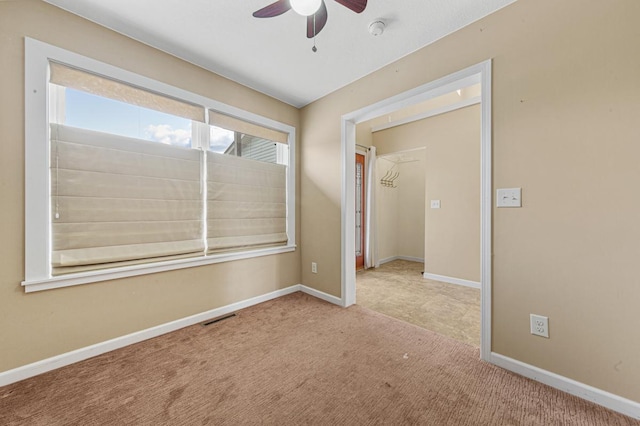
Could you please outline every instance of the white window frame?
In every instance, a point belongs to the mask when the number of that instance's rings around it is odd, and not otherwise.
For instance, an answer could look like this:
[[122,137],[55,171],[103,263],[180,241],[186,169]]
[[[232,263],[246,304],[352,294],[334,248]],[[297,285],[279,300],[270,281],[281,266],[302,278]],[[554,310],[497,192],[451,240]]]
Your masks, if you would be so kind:
[[[25,279],[22,283],[26,292],[31,292],[192,267],[295,251],[296,247],[295,222],[295,150],[296,129],[291,126],[155,80],[119,68],[30,38],[25,38]],[[50,105],[49,92],[50,61],[57,62],[201,106],[207,111],[211,109],[269,128],[288,134],[287,195],[287,227],[288,243],[284,246],[257,249],[174,260],[63,275],[54,277],[51,273],[51,236],[50,175],[49,171],[50,157],[49,124],[57,107]]]

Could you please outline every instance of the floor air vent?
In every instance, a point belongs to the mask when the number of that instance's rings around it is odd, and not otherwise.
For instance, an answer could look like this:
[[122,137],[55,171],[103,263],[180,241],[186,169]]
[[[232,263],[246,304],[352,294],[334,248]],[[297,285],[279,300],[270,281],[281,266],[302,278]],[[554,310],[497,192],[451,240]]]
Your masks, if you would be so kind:
[[202,326],[208,326],[221,321],[237,316],[235,315],[237,314],[233,313],[231,314],[213,319],[202,323]]

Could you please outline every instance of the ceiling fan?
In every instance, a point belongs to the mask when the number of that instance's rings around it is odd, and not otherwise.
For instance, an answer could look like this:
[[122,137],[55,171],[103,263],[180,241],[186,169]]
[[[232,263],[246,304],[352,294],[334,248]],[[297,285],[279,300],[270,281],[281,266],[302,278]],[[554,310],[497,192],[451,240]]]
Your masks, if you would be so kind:
[[[314,38],[324,27],[327,21],[327,9],[324,0],[277,0],[277,1],[253,13],[253,16],[257,18],[266,18],[278,16],[292,9],[303,16],[307,16],[307,38]],[[367,5],[367,0],[334,0],[338,3],[346,7],[356,13],[360,13],[364,11]]]

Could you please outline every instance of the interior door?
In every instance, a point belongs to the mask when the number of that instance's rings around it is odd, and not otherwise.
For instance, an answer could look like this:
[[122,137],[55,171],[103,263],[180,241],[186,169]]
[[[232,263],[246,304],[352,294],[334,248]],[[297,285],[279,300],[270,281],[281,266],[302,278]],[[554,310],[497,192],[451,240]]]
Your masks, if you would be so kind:
[[355,184],[356,182],[355,207],[355,252],[356,270],[364,269],[364,245],[365,241],[364,236],[365,199],[365,156],[361,154],[356,153],[356,162],[355,167],[356,175]]

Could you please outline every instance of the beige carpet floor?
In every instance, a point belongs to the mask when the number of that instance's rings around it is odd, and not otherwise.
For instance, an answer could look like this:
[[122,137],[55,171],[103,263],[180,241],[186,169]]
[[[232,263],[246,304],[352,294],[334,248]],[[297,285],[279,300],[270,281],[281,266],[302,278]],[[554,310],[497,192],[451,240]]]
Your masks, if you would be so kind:
[[481,320],[480,297],[480,290],[468,287],[426,279],[422,277],[423,263],[399,260],[383,264],[378,268],[359,271],[356,276],[356,304],[447,336],[477,347],[480,345],[480,324]]
[[11,385],[0,388],[0,425],[422,425],[640,425],[636,421],[569,395],[479,361],[477,349],[443,336],[357,306],[343,309],[299,292],[240,311],[237,316],[206,327],[197,325],[112,352]]

